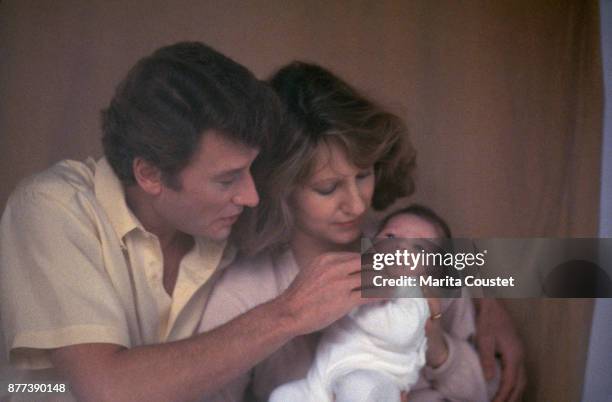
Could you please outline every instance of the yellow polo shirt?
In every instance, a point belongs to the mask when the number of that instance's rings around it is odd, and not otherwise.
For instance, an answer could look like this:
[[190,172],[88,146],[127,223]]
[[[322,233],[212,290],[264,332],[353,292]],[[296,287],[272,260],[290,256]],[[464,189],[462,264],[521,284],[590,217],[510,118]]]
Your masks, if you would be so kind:
[[17,368],[30,369],[51,367],[46,350],[80,343],[110,343],[130,347],[179,340],[195,334],[213,282],[221,268],[228,266],[236,251],[224,243],[196,237],[194,247],[182,260],[172,297],[165,292],[163,285],[163,261],[161,247],[157,237],[145,229],[127,206],[122,185],[105,159],[98,160],[89,159],[85,162],[63,161],[22,183],[10,198],[0,224],[0,307],[2,327],[10,360]]

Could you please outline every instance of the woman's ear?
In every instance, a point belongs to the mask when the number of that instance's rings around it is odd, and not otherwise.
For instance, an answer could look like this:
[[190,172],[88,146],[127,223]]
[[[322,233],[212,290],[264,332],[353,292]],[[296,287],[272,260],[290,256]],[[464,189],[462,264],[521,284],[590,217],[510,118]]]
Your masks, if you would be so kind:
[[162,181],[162,175],[160,169],[144,159],[140,157],[136,157],[133,161],[133,174],[138,185],[142,190],[151,195],[158,195],[161,193],[163,184]]

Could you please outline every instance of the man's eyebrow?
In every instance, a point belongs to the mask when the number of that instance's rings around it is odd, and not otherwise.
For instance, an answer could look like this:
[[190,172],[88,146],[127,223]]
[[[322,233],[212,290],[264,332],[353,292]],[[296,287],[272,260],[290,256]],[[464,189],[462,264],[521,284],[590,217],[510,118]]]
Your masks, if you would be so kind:
[[227,169],[229,170],[224,170],[215,174],[213,177],[213,179],[223,178],[222,177],[235,175],[240,173],[247,167],[237,167],[239,168]]

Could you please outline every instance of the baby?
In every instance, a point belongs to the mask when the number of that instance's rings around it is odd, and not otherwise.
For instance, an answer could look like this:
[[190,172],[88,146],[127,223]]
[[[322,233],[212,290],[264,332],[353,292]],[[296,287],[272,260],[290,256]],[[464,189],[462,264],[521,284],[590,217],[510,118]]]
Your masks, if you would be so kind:
[[[285,384],[275,389],[270,398],[270,402],[303,401],[357,402],[376,401],[400,402],[402,392],[408,391],[419,379],[419,373],[426,361],[426,347],[425,326],[430,318],[430,308],[418,287],[402,289],[404,298],[396,299],[380,304],[360,307],[325,330],[317,347],[315,359],[305,378]],[[451,236],[446,224],[428,209],[420,206],[413,206],[389,216],[384,222],[376,237],[380,240],[387,238],[421,238],[434,239]],[[443,343],[429,359],[445,360]],[[435,341],[445,342],[441,337]]]

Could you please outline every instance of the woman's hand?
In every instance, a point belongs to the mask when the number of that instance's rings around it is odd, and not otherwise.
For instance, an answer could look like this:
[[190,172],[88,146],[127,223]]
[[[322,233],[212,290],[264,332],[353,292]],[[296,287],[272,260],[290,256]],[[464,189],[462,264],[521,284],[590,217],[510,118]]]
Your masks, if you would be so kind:
[[435,298],[428,298],[427,300],[429,305],[430,313],[430,317],[426,323],[425,330],[427,338],[427,344],[426,361],[427,365],[433,368],[436,368],[442,365],[448,358],[448,347],[444,338],[443,332],[444,332],[441,326],[441,304],[439,299]]
[[511,318],[500,302],[495,299],[482,298],[475,301],[478,311],[476,322],[476,342],[486,379],[490,381],[495,375],[495,353],[501,355],[502,369],[500,386],[493,402],[519,401],[526,385],[526,373],[524,365],[524,354],[523,345],[517,333]]

